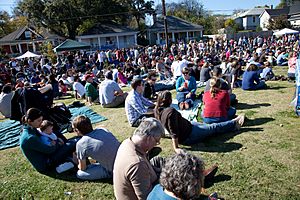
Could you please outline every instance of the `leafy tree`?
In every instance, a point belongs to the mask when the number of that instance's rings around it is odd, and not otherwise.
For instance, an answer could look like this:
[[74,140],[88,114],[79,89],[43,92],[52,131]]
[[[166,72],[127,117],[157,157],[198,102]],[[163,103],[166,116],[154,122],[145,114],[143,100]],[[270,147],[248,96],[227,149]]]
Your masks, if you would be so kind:
[[126,1],[121,1],[122,5],[127,9],[129,13],[128,16],[133,16],[139,29],[143,29],[143,25],[141,23],[142,19],[144,22],[147,13],[148,14],[152,14],[156,11],[153,9],[154,1],[136,0],[124,0]]
[[269,30],[274,30],[286,28],[291,28],[291,25],[289,21],[288,20],[286,15],[280,15],[280,16],[272,18],[269,19],[269,25],[268,23],[267,27]]
[[13,18],[5,11],[0,11],[0,37],[2,37],[14,31],[19,28],[24,26],[28,24],[28,21],[26,17],[24,16],[20,16]]
[[239,26],[235,21],[234,19],[227,19],[224,24],[225,28],[229,28],[228,27],[232,28],[234,32],[236,32],[240,30]]
[[80,30],[80,26],[84,25],[85,21],[90,21],[90,23],[102,22],[106,20],[124,21],[125,17],[124,15],[117,15],[112,13],[124,12],[124,8],[119,3],[114,0],[104,0],[60,0],[21,0],[18,4],[15,10],[15,15],[24,15],[31,19],[31,22],[37,25],[40,25],[51,29],[55,33],[62,36],[66,36],[72,39],[74,39],[77,34]]

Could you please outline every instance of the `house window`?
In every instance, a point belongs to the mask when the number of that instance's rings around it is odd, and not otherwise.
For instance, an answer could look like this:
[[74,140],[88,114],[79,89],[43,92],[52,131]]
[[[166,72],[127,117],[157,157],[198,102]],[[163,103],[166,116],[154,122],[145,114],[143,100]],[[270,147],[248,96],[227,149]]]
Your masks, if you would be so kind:
[[27,39],[31,38],[32,35],[30,31],[25,31],[24,33],[25,35],[26,40]]
[[256,19],[254,15],[253,17],[252,20],[253,18],[253,22],[254,24]]

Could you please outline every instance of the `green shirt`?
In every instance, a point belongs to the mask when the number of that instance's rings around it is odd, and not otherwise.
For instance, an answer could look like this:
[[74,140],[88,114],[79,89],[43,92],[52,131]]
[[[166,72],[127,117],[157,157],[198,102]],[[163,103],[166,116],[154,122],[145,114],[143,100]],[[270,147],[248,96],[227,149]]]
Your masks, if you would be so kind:
[[93,102],[94,101],[98,98],[99,95],[97,89],[90,83],[86,83],[85,86],[86,94],[85,92],[86,96],[87,97],[91,97]]
[[20,138],[20,147],[22,151],[25,156],[37,171],[41,172],[45,172],[49,169],[47,169],[47,164],[50,153],[51,154],[55,152],[57,148],[57,146],[51,146],[44,144],[40,138],[40,135],[37,129],[31,127],[27,125],[23,126],[23,131]]

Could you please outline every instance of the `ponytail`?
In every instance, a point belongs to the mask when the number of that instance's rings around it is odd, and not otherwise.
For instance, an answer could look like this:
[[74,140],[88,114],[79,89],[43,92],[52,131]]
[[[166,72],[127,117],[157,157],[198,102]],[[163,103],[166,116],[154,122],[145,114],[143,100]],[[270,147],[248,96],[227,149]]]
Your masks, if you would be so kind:
[[216,77],[212,77],[210,80],[210,91],[211,97],[213,100],[221,87],[221,83],[220,79]]

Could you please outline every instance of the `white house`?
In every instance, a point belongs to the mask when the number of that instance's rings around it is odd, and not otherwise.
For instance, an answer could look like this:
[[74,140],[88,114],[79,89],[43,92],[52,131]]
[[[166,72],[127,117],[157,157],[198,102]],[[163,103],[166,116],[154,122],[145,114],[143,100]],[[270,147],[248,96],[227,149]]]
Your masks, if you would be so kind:
[[265,9],[263,13],[260,16],[260,27],[261,27],[263,31],[267,31],[268,30],[267,26],[269,25],[269,20],[272,19],[273,19],[280,16],[281,15],[283,15],[287,17],[289,12],[289,8],[287,7],[280,9]]
[[292,5],[290,6],[289,15],[288,21],[290,21],[291,25],[295,27],[300,27],[300,2],[298,1],[296,2]]
[[[168,36],[169,40],[175,42],[178,40],[182,40],[187,41],[195,39],[198,39],[203,36],[203,26],[191,23],[180,18],[173,16],[167,16],[168,32]],[[147,30],[147,40],[148,38],[150,44],[165,44],[165,36],[164,21],[162,17],[157,19],[154,16],[154,24],[150,27]]]
[[234,18],[235,22],[241,27],[243,27],[244,30],[256,30],[257,26],[260,26],[260,15],[264,12],[265,8],[253,8],[235,17]]
[[116,24],[117,23],[110,22],[110,23],[103,24],[105,23],[97,24],[82,34],[78,36],[76,36],[76,39],[80,42],[84,42],[90,44],[92,49],[95,50],[102,49],[129,48],[134,46],[137,45],[137,37],[138,31],[136,31],[127,27]]

